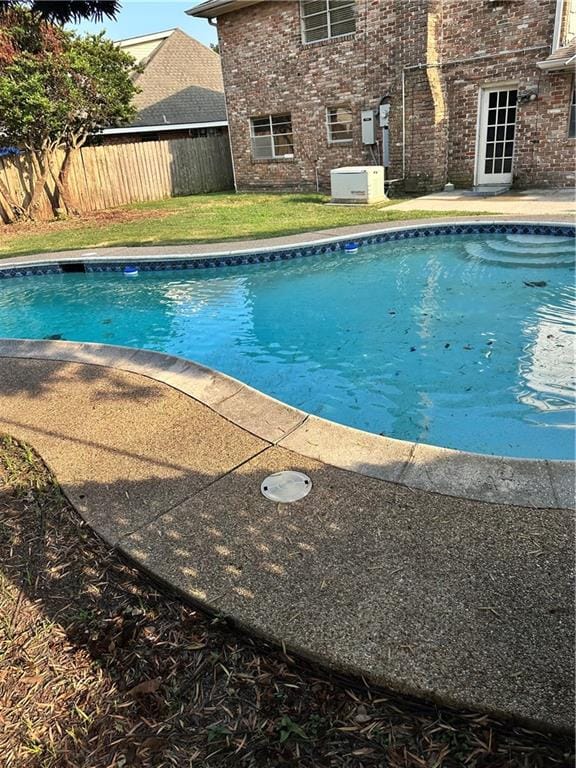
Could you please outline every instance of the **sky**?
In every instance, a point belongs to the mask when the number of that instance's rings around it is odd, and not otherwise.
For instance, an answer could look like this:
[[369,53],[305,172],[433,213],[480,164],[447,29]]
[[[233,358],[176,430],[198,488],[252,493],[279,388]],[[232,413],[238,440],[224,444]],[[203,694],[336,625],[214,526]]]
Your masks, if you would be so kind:
[[216,29],[210,25],[206,19],[196,19],[185,14],[186,10],[198,4],[198,0],[122,0],[121,9],[115,21],[107,20],[97,23],[84,21],[69,27],[81,32],[95,33],[104,30],[111,39],[116,40],[149,34],[177,27],[206,45],[217,42]]

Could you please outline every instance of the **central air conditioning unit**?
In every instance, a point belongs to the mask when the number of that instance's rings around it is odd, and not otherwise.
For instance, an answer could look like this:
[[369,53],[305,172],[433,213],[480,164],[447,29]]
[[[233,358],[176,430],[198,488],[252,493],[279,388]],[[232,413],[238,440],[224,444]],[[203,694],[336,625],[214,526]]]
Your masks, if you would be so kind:
[[355,166],[332,169],[331,174],[331,202],[343,204],[373,204],[386,200],[384,185],[384,168],[380,166]]

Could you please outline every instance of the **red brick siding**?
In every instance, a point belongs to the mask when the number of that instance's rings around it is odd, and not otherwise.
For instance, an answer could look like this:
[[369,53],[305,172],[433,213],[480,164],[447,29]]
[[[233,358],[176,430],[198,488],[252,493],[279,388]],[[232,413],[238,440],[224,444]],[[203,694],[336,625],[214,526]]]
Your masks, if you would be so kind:
[[[406,188],[421,191],[440,188],[448,179],[461,186],[470,186],[474,179],[478,100],[480,87],[509,81],[522,89],[538,87],[538,99],[519,107],[514,173],[517,185],[567,185],[574,182],[574,141],[567,138],[570,75],[540,72],[535,63],[548,55],[554,28],[555,0],[358,0],[356,34],[341,39],[308,45],[302,45],[298,1],[286,0],[282,2],[268,2],[219,17],[218,28],[236,176],[239,188],[315,188],[317,178],[321,187],[328,188],[330,169],[343,165],[375,163],[372,149],[361,144],[360,110],[377,107],[383,95],[391,96],[391,178],[402,176],[402,69],[442,60],[442,68],[421,67],[405,70],[406,116]],[[251,155],[249,117],[288,112],[293,116],[294,160],[254,161]],[[325,108],[339,104],[351,105],[355,115],[353,143],[347,145],[329,145],[325,122]],[[437,16],[434,36],[428,33],[431,15]],[[507,50],[538,48],[522,53],[500,55]],[[453,60],[483,57],[457,64]],[[426,47],[431,38],[437,50]]]

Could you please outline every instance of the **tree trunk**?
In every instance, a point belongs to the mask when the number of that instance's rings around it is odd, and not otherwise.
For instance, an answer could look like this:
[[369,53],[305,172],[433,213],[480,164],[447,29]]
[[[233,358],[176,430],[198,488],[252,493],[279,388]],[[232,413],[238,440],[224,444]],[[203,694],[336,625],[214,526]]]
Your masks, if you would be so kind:
[[57,163],[53,162],[57,159],[57,153],[54,153],[50,163],[50,172],[55,184],[55,190],[56,202],[54,206],[56,214],[63,208],[68,215],[70,212],[70,208],[67,202],[66,195],[61,179],[62,169],[66,161],[67,151],[62,164],[58,167]]
[[58,191],[60,199],[67,211],[71,215],[77,216],[81,213],[74,205],[71,198],[69,186],[69,177],[72,161],[75,155],[78,150],[76,146],[71,146],[66,149],[65,157],[57,175],[54,177]]
[[[46,184],[51,168],[54,149],[48,148],[44,148],[42,151],[32,150],[31,155],[32,163],[35,171],[36,179],[32,187],[30,200],[25,207],[25,212],[29,215],[31,219],[35,220],[38,209],[40,206],[40,198]],[[47,192],[54,214],[56,214],[54,198]]]
[[15,201],[7,187],[0,178],[0,204],[5,212],[5,215],[9,223],[13,223],[18,218],[23,215],[24,209]]

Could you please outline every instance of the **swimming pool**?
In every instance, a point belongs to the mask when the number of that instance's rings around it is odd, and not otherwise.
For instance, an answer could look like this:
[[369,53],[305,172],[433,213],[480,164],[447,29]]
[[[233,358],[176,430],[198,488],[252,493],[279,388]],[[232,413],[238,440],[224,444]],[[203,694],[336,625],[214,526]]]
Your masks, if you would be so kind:
[[527,234],[523,231],[483,232],[362,243],[356,256],[330,250],[303,258],[278,258],[276,262],[200,268],[140,271],[138,277],[126,277],[120,272],[92,272],[29,277],[0,281],[0,337],[55,338],[134,346],[187,357],[233,376],[291,405],[340,423],[401,439],[475,452],[529,458],[567,459],[574,457],[574,239],[566,234]]

